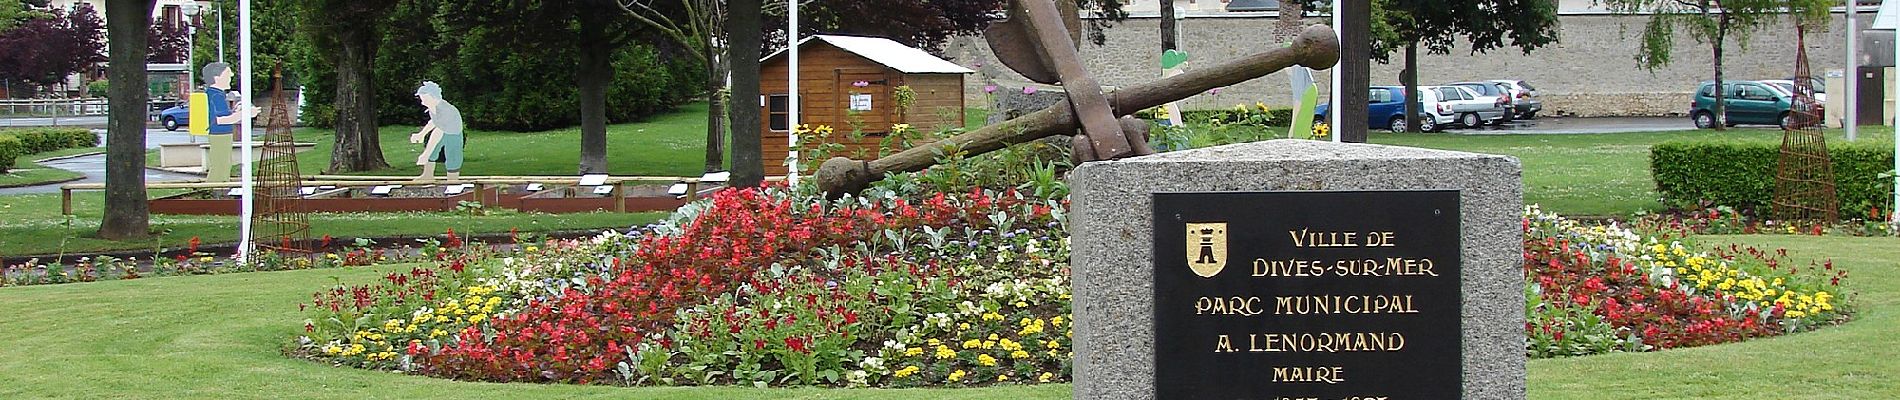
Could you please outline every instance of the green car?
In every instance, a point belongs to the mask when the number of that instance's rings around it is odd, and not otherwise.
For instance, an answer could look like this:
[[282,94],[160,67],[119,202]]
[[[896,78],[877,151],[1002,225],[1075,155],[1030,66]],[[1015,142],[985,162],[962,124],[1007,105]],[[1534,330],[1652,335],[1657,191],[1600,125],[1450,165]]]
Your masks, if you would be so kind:
[[[1821,121],[1825,112],[1819,104],[1805,104],[1798,107],[1792,95],[1772,85],[1754,81],[1725,81],[1726,116],[1723,120],[1727,126],[1746,124],[1774,125],[1786,128],[1796,127],[1797,111],[1811,107],[1815,110],[1816,122]],[[1714,128],[1717,122],[1714,116],[1714,86],[1712,82],[1703,82],[1695,94],[1690,114],[1696,126],[1703,129]]]

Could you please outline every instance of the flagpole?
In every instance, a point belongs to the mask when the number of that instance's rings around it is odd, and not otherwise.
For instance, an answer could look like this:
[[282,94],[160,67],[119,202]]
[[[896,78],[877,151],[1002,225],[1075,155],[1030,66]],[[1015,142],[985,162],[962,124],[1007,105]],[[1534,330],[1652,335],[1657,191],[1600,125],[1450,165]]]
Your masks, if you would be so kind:
[[241,202],[239,226],[240,235],[236,258],[238,265],[247,264],[252,245],[252,222],[254,199],[254,184],[252,151],[253,145],[252,135],[253,127],[251,116],[248,112],[256,100],[251,97],[253,63],[251,21],[251,0],[241,0],[239,4],[240,34],[239,42],[240,70],[240,95],[244,100],[235,115],[240,116],[241,154]]
[[[1343,98],[1341,94],[1342,70],[1340,66],[1344,64],[1343,59],[1331,69],[1331,89],[1329,95],[1328,132],[1333,142],[1337,143],[1342,141],[1342,136],[1338,129],[1342,126],[1340,123],[1343,112],[1340,107]],[[1342,22],[1340,1],[1334,0],[1331,4],[1331,25],[1335,32],[1335,37],[1343,37]],[[1342,55],[1347,53],[1341,51]]]
[[787,166],[788,173],[786,181],[789,186],[794,186],[798,183],[799,175],[799,140],[798,136],[799,112],[799,58],[798,45],[799,39],[798,0],[787,0],[788,8],[787,52],[788,58],[788,147]]

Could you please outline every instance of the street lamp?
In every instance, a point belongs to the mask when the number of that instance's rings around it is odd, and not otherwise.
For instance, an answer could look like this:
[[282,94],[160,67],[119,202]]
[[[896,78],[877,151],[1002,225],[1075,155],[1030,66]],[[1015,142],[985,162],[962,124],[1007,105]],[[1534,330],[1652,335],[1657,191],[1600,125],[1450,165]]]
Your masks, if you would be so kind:
[[184,63],[186,66],[187,78],[186,85],[195,85],[195,47],[195,30],[197,25],[196,18],[200,15],[201,9],[195,0],[181,6],[182,12],[188,17],[187,24],[188,31],[187,36],[187,57]]

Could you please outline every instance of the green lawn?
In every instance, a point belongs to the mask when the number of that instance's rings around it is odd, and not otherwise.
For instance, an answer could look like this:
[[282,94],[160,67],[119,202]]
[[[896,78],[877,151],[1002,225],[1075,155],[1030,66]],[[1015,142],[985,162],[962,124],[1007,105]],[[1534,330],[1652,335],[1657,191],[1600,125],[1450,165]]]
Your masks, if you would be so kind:
[[[1376,143],[1518,156],[1523,166],[1525,202],[1541,204],[1545,209],[1568,215],[1621,216],[1644,210],[1659,210],[1661,206],[1649,168],[1649,146],[1672,140],[1780,141],[1781,131],[1773,129],[1732,129],[1724,131],[1707,130],[1601,134],[1547,135],[1398,134],[1374,132],[1369,141]],[[1892,143],[1892,129],[1883,127],[1868,127],[1862,131],[1862,141]],[[1842,131],[1830,130],[1830,144],[1839,144],[1845,140]]]
[[10,170],[5,173],[0,173],[0,187],[17,187],[69,181],[81,178],[85,175],[76,172],[44,166],[34,161],[51,158],[91,153],[103,152],[103,148],[92,148],[66,149],[49,152],[25,155],[18,157]]
[[[645,121],[608,126],[608,171],[614,175],[659,176],[698,176],[704,172],[707,103],[689,103],[675,112],[653,116]],[[544,175],[574,175],[578,171],[580,147],[580,129],[576,127],[542,132],[467,131],[463,175],[500,176]],[[407,139],[420,127],[386,126],[380,130],[379,138],[385,157],[391,168],[352,175],[385,175],[412,176],[421,173],[414,160],[422,153],[423,144],[410,144]],[[328,167],[331,150],[334,146],[333,131],[320,129],[299,129],[296,134],[299,141],[317,143],[315,148],[299,155],[298,160],[302,173],[318,174]]]
[[[309,299],[308,294],[338,278],[351,282],[366,282],[398,267],[314,270],[165,278],[47,286],[0,288],[0,309],[9,310],[0,323],[0,398],[279,398],[348,399],[373,398],[485,398],[854,399],[1068,399],[1071,395],[1068,385],[1012,386],[967,390],[858,390],[714,388],[626,388],[553,385],[468,383],[328,366],[287,358],[279,354],[302,321],[296,305]],[[1893,335],[1893,327],[1900,326],[1900,242],[1890,238],[1755,236],[1709,239],[1788,247],[1798,258],[1851,255],[1834,261],[1852,271],[1851,288],[1859,293],[1855,303],[1861,312],[1853,322],[1819,331],[1734,344],[1651,353],[1624,354],[1532,361],[1529,366],[1530,399],[1786,398],[1893,398],[1900,395],[1900,371],[1890,364],[1900,356],[1900,336]]]

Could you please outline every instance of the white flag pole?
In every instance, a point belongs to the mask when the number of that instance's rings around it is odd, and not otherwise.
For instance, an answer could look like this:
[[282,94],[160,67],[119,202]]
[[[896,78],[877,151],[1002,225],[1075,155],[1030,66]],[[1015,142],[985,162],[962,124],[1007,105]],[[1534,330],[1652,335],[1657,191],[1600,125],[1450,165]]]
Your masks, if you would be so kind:
[[[1337,143],[1342,141],[1339,130],[1342,112],[1340,108],[1342,98],[1341,93],[1342,67],[1344,60],[1340,63],[1331,68],[1331,80],[1330,84],[1328,132],[1333,142]],[[1340,0],[1331,1],[1332,5],[1331,16],[1331,25],[1335,31],[1335,37],[1340,37],[1343,33]]]
[[252,223],[254,195],[254,184],[252,150],[253,142],[252,137],[253,127],[249,108],[253,106],[254,99],[247,92],[254,93],[251,78],[253,69],[251,19],[251,0],[242,0],[239,4],[240,44],[239,54],[241,65],[239,70],[242,105],[235,113],[240,116],[241,154],[241,187],[239,231],[240,235],[236,258],[238,265],[247,264],[252,246]]
[[799,150],[798,126],[799,122],[799,96],[798,91],[799,63],[798,44],[799,40],[798,9],[798,0],[787,0],[788,8],[787,52],[788,58],[788,131],[787,184],[795,187],[799,178]]
[[1847,141],[1851,142],[1857,140],[1858,134],[1858,117],[1857,113],[1858,85],[1859,72],[1857,67],[1859,56],[1857,40],[1858,33],[1857,20],[1858,0],[1846,0],[1846,50],[1847,58],[1842,77],[1846,93],[1835,94],[1844,100],[1835,104],[1844,104],[1844,126]]

